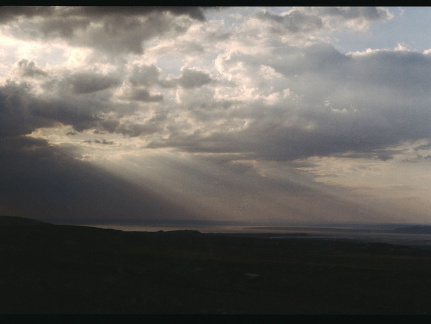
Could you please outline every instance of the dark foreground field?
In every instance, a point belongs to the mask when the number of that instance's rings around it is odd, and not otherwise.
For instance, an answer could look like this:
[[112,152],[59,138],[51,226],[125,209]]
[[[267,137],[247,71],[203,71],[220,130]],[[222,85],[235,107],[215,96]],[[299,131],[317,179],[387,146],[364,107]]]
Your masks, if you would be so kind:
[[75,226],[9,224],[0,226],[0,313],[240,313],[341,314],[416,314],[431,313],[431,250],[385,244],[356,243],[305,238],[273,239],[207,234],[190,231],[147,233],[118,231]]

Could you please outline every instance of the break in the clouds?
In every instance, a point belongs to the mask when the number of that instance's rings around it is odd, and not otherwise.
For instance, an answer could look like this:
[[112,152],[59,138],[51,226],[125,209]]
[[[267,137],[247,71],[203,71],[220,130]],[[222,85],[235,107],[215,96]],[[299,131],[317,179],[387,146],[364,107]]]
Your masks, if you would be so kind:
[[[392,47],[369,47],[380,38],[388,42],[390,30],[378,27],[416,22],[414,9],[345,7],[241,8],[153,7],[3,7],[0,16],[1,49],[0,54],[0,152],[3,156],[1,173],[4,180],[0,210],[17,214],[84,216],[97,218],[112,217],[120,219],[173,218],[302,222],[333,221],[427,222],[429,206],[427,182],[430,178],[431,108],[431,43],[413,43],[412,34],[391,33]],[[340,33],[363,42],[362,49],[345,50]],[[106,207],[96,207],[90,203],[93,196]]]

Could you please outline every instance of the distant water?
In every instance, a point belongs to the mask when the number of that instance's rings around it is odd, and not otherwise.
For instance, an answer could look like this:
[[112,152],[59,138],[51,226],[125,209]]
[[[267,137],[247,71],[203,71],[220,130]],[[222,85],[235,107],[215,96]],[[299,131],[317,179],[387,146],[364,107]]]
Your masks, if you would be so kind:
[[196,230],[202,233],[247,234],[266,234],[263,236],[275,239],[292,238],[292,237],[328,239],[339,239],[352,241],[373,242],[406,245],[418,245],[431,247],[431,234],[415,234],[393,233],[389,230],[375,229],[365,229],[349,227],[317,227],[295,226],[254,226],[198,225],[191,226],[167,225],[147,225],[101,224],[95,224],[93,225],[85,225],[107,229],[113,229],[125,231],[132,231],[153,232],[164,231],[187,230]]

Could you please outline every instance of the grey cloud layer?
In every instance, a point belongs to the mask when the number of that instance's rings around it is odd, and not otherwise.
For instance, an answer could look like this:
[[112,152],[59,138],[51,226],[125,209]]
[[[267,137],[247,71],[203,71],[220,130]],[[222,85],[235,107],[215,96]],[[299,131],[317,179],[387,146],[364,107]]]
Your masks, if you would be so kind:
[[[115,110],[112,104],[106,104],[106,102],[94,100],[94,98],[80,98],[75,95],[63,93],[53,96],[49,92],[47,96],[39,96],[32,93],[32,88],[26,82],[18,83],[10,81],[0,88],[0,136],[14,137],[28,134],[37,129],[43,127],[53,127],[61,124],[73,126],[75,130],[80,131],[93,128],[99,128],[112,131],[112,125],[118,124],[118,121],[114,121],[103,117],[103,112]],[[85,93],[101,90],[99,84],[95,89],[93,83],[89,83],[92,87],[88,89],[77,87],[74,91]]]
[[42,77],[47,76],[47,73],[42,70],[36,66],[34,62],[27,62],[29,61],[24,59],[18,62],[19,70],[20,74],[25,77]]
[[[44,96],[33,94],[31,86],[24,82],[20,83],[9,81],[0,88],[0,205],[3,210],[12,210],[18,214],[43,219],[49,218],[53,219],[74,220],[81,219],[104,220],[108,217],[128,219],[149,219],[153,218],[164,219],[187,218],[193,217],[193,213],[186,211],[180,206],[171,203],[165,198],[153,193],[150,188],[135,186],[96,167],[76,159],[79,154],[73,147],[60,148],[51,145],[44,140],[31,138],[22,136],[42,127],[55,127],[61,124],[71,125],[78,131],[89,129],[114,131],[118,127],[118,131],[131,136],[135,125],[119,125],[118,121],[98,116],[106,107],[88,99],[81,99],[76,96],[53,97],[49,95]],[[114,141],[104,140],[88,141],[89,144],[104,145],[114,145]],[[30,72],[34,65],[22,61],[20,66],[25,72],[30,65]],[[71,136],[77,134],[76,130],[67,134]],[[95,109],[92,113],[92,103]],[[142,128],[137,133],[143,133]],[[109,106],[110,111],[114,108]]]
[[69,80],[67,80],[72,86],[74,92],[79,94],[82,93],[90,93],[99,91],[111,88],[120,84],[120,80],[114,77],[97,74],[90,73],[86,72],[87,73],[77,73],[70,76]]
[[[94,129],[134,136],[156,134],[162,135],[164,139],[152,140],[148,147],[173,147],[192,152],[238,152],[250,154],[263,159],[287,160],[352,152],[367,153],[376,152],[376,156],[386,159],[392,156],[383,154],[381,150],[405,141],[431,138],[431,113],[428,95],[431,85],[431,59],[429,55],[404,51],[379,51],[356,55],[342,54],[330,45],[321,43],[302,48],[290,47],[276,50],[265,63],[283,76],[283,81],[274,90],[281,92],[287,87],[298,98],[288,97],[271,105],[261,100],[228,102],[215,100],[211,91],[219,86],[206,72],[184,68],[179,77],[163,78],[157,66],[135,66],[128,75],[121,77],[131,83],[121,98],[135,102],[163,104],[163,94],[152,94],[149,90],[179,87],[190,93],[191,99],[175,106],[170,103],[164,104],[166,109],[146,121],[134,122],[130,120],[122,121],[122,117],[135,113],[140,108],[127,102],[122,105],[129,108],[124,110],[109,100],[114,94],[93,96],[101,91],[118,88],[124,82],[119,76],[107,75],[89,71],[70,73],[57,82],[57,96],[33,95],[26,84],[10,83],[1,89],[2,99],[2,133],[24,134],[40,127],[50,127],[59,122],[73,127],[77,130]],[[240,62],[244,72],[257,73],[263,62],[256,56],[236,53],[222,63],[227,71]],[[27,61],[20,61],[19,66],[22,75],[33,76],[40,75],[46,81],[48,74]],[[190,134],[189,125],[177,128],[175,117],[179,114],[190,117],[200,129]],[[245,124],[241,129],[225,131],[222,127],[236,124]],[[209,92],[198,90],[205,85]],[[268,86],[262,81],[262,89]]]
[[164,99],[162,95],[151,95],[147,89],[143,88],[132,88],[129,92],[125,97],[127,99],[145,102],[160,102]]
[[188,68],[182,69],[180,77],[161,78],[160,70],[154,65],[146,66],[147,65],[136,66],[135,64],[128,81],[134,86],[144,86],[148,87],[157,85],[164,88],[173,88],[179,86],[185,88],[197,88],[210,83],[215,82],[208,73],[201,71]]
[[19,17],[31,18],[33,17],[51,15],[55,13],[55,7],[37,7],[29,6],[31,7],[11,6],[3,6],[0,10],[0,23],[4,24]]
[[[199,112],[211,109],[209,105],[194,106],[195,118],[211,115],[224,119],[246,118],[250,120],[245,128],[230,133],[220,132],[215,129],[205,129],[205,119],[201,131],[193,134],[175,133],[164,143],[153,143],[152,145],[176,146],[194,152],[252,152],[259,157],[267,159],[288,160],[317,155],[321,156],[350,152],[376,152],[376,156],[385,159],[389,157],[380,151],[386,148],[391,152],[389,147],[410,140],[431,139],[431,111],[428,93],[431,88],[431,56],[414,52],[400,51],[379,51],[362,55],[343,55],[327,44],[318,44],[302,49],[294,48],[284,49],[285,56],[277,55],[264,62],[286,77],[285,85],[301,99],[292,100],[288,99],[272,105],[262,102],[242,103],[239,109],[216,109],[205,114]],[[242,54],[232,54],[224,64],[235,67],[241,61],[244,70],[256,71],[262,61],[254,56]],[[205,135],[205,131],[213,131],[210,135]]]
[[[48,39],[55,38],[62,38],[75,45],[91,47],[109,53],[130,53],[141,54],[143,50],[143,42],[151,38],[167,34],[173,36],[185,32],[194,20],[201,21],[205,20],[202,9],[195,7],[46,7],[3,7],[0,11],[0,23],[6,23],[11,24],[11,31],[18,38],[31,36]],[[22,17],[28,18],[23,21],[18,18]]]
[[[159,134],[158,140],[152,139],[148,147],[172,147],[193,152],[238,152],[265,159],[284,160],[352,152],[365,153],[376,152],[377,156],[386,159],[392,156],[381,151],[408,140],[427,139],[431,138],[429,100],[431,61],[429,55],[405,51],[378,51],[360,54],[342,54],[328,43],[317,42],[307,47],[282,44],[276,47],[264,58],[257,55],[235,52],[220,60],[223,70],[234,78],[229,84],[204,71],[191,67],[183,67],[178,76],[164,77],[161,68],[155,65],[133,65],[129,72],[105,74],[92,71],[66,71],[62,74],[51,75],[28,60],[18,62],[20,77],[42,80],[43,93],[35,96],[25,83],[10,83],[2,89],[2,112],[3,134],[26,134],[37,128],[53,126],[59,123],[73,126],[78,132],[87,129],[120,133],[131,136]],[[129,39],[122,33],[143,27],[135,19],[144,15],[143,24],[150,23],[158,33],[165,20],[164,11],[180,18],[184,15],[203,21],[200,8],[141,8],[129,13],[130,8],[115,10],[111,8],[67,8],[23,10],[13,8],[6,17],[42,17],[44,22],[54,24],[54,19],[66,18],[63,27],[74,21],[68,19],[87,19],[99,17],[103,26],[98,32],[118,34],[122,41]],[[297,8],[282,16],[262,11],[256,15],[260,19],[281,24],[291,32],[308,32],[312,29],[324,28],[328,17],[348,21],[374,21],[390,19],[387,10],[376,8]],[[268,95],[272,91],[280,98],[272,104],[260,98],[254,99],[216,100],[213,93],[222,86],[235,92],[243,87]],[[131,116],[141,109],[141,104],[158,104],[160,110],[147,119],[134,122]],[[164,89],[182,89],[182,103],[165,102]],[[261,74],[262,65],[270,68],[281,76],[277,82],[265,79],[265,73]],[[112,91],[121,87],[123,93],[117,97]],[[178,125],[178,115],[188,119]],[[282,95],[287,89],[291,95]],[[272,33],[283,32],[275,29]]]
[[[169,202],[163,197],[154,194],[150,189],[136,186],[110,174],[94,166],[77,160],[65,150],[51,146],[46,141],[19,137],[20,138],[1,139],[0,144],[0,176],[2,180],[0,184],[0,204],[2,208],[9,208],[20,215],[25,215],[40,219],[52,219],[77,221],[82,220],[105,221],[110,218],[121,219],[125,222],[129,219],[160,219],[191,218],[193,214]],[[96,144],[111,144],[110,142],[102,141]]]
[[339,29],[347,26],[354,29],[362,29],[367,28],[370,23],[387,20],[392,17],[386,9],[371,7],[303,7],[294,8],[284,15],[280,15],[274,14],[268,11],[257,12],[256,17],[262,21],[270,23],[271,31],[278,34],[289,33],[305,33],[314,32],[326,29]]
[[187,89],[200,87],[203,85],[211,83],[212,81],[211,77],[206,73],[200,71],[196,71],[189,69],[184,69],[181,76],[178,80],[177,78],[177,83],[182,87]]
[[55,125],[55,121],[46,119],[40,116],[39,112],[44,109],[44,102],[35,98],[28,93],[28,86],[25,84],[17,84],[13,82],[8,82],[6,85],[0,88],[0,138],[17,136],[30,133],[34,130],[40,127],[47,127]]
[[323,28],[323,22],[321,18],[315,15],[310,15],[302,12],[298,10],[294,10],[285,16],[281,16],[271,13],[267,11],[260,12],[255,16],[263,21],[273,23],[272,32],[283,33],[287,31],[293,33],[314,31]]

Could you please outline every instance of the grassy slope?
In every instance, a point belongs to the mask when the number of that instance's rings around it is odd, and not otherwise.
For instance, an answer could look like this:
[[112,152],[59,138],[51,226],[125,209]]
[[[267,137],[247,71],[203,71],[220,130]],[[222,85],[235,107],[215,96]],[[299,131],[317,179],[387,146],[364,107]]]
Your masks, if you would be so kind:
[[[431,313],[431,280],[429,276],[431,269],[431,251],[410,247],[295,238],[283,240],[276,240],[182,232],[134,233],[84,227],[51,225],[53,226],[0,226],[0,313],[295,313],[339,314],[380,313],[388,314],[411,313]],[[245,273],[260,274],[256,278]]]

